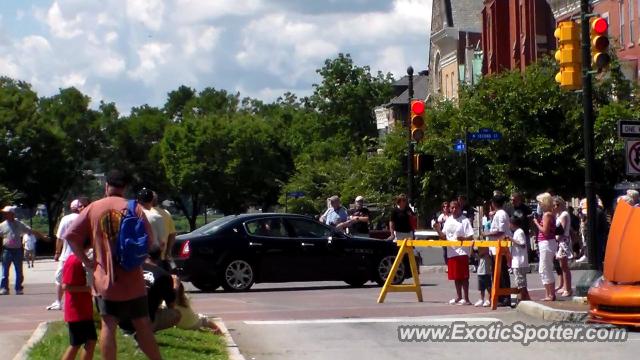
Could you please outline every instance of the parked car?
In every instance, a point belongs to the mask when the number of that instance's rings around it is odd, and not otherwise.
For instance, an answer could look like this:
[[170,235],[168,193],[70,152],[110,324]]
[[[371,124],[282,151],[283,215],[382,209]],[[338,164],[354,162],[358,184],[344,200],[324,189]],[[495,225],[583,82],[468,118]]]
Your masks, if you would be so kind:
[[[255,283],[268,282],[319,281],[343,281],[354,287],[363,286],[368,280],[383,284],[391,268],[398,250],[396,243],[368,238],[353,237],[306,216],[274,213],[270,214],[248,214],[225,216],[190,233],[178,236],[172,250],[176,273],[185,281],[189,281],[196,287],[204,291],[212,291],[221,286],[228,291],[246,291]],[[411,275],[405,258],[394,278],[394,283],[400,283]]]
[[587,297],[590,306],[589,315],[589,322],[603,323],[640,328],[640,263],[637,256],[640,252],[640,208],[633,207],[621,200],[617,205],[607,240],[604,262],[603,276],[596,280],[589,290]]

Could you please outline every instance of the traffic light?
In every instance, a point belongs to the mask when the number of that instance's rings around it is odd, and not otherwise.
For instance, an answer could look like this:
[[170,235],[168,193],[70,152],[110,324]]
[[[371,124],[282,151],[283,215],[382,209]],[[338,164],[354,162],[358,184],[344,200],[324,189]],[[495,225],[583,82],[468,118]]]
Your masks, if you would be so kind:
[[411,115],[410,119],[411,133],[411,139],[419,143],[424,137],[425,133],[425,105],[424,101],[418,100],[411,100]]
[[434,168],[434,156],[432,155],[419,153],[413,155],[413,167],[414,173],[420,175],[424,175],[426,171],[432,171]]
[[555,54],[555,58],[559,63],[560,69],[555,78],[558,83],[560,83],[560,87],[567,90],[576,90],[582,88],[582,68],[580,48],[580,38],[578,25],[572,21],[564,21],[559,23],[553,35],[558,39],[558,49]]
[[606,19],[599,17],[590,18],[590,38],[592,61],[592,66],[599,71],[606,67],[610,63],[611,59],[608,53],[609,44],[610,42],[608,36],[608,23]]

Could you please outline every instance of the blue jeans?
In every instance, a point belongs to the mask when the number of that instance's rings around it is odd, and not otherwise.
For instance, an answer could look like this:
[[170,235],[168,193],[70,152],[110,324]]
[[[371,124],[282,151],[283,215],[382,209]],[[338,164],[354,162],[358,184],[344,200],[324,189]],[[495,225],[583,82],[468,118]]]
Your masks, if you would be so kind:
[[0,288],[9,290],[9,274],[11,263],[13,263],[16,275],[15,290],[17,291],[23,289],[22,285],[23,281],[23,273],[22,269],[23,263],[23,249],[10,249],[4,248],[2,255],[2,277],[0,285]]

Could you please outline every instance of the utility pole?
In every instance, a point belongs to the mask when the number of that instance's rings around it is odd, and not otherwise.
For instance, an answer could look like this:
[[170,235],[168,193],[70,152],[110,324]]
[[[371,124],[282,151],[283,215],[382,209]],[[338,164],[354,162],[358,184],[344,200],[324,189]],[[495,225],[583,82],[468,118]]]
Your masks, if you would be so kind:
[[588,259],[591,270],[599,270],[602,265],[598,263],[596,233],[597,210],[598,204],[596,200],[595,185],[593,176],[594,158],[594,118],[592,96],[593,91],[592,86],[590,32],[590,21],[591,13],[589,4],[589,0],[581,0],[581,26],[582,48],[583,96],[584,136],[585,174],[585,188],[587,203],[587,227]]
[[414,144],[411,131],[411,102],[413,98],[414,94],[413,83],[413,76],[414,70],[410,65],[407,69],[408,81],[408,92],[407,115],[408,148],[407,167],[407,195],[409,204],[413,204],[413,183],[414,181],[413,166]]

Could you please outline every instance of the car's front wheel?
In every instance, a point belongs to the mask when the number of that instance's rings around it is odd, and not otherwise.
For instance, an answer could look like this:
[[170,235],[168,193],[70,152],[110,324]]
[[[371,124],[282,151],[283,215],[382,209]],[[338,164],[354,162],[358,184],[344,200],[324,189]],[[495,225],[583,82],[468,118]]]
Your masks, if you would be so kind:
[[[383,257],[378,261],[376,269],[376,282],[382,286],[385,282],[390,272],[396,257],[392,255],[388,255]],[[396,285],[400,284],[404,281],[405,275],[405,268],[404,263],[400,263],[393,280],[392,284]]]
[[244,259],[238,258],[233,258],[225,263],[221,276],[221,284],[224,289],[228,291],[246,291],[252,286],[255,280],[255,270],[251,263]]

